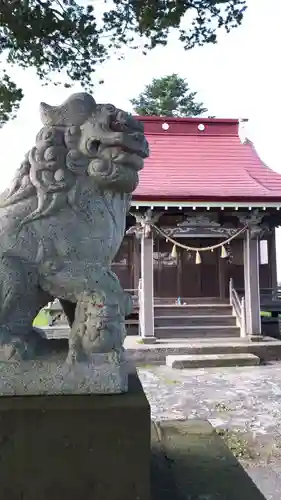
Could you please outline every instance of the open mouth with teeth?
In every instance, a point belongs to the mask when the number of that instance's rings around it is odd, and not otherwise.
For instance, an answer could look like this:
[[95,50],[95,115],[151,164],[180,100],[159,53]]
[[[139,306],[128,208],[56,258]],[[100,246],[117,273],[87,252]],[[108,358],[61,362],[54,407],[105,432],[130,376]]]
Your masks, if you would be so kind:
[[112,157],[117,163],[123,163],[129,166],[133,163],[136,168],[136,163],[139,164],[139,168],[142,168],[143,159],[148,156],[148,145],[143,135],[141,140],[132,134],[127,134],[121,135],[117,134],[111,137],[106,137],[104,141],[100,141],[95,139],[90,139],[87,144],[87,150],[92,157],[100,157],[106,149],[111,151]]
[[94,139],[89,139],[87,143],[87,150],[93,157],[98,155],[101,152],[102,142]]
[[102,154],[104,150],[109,148],[112,150],[113,156],[115,156],[114,152],[118,154],[124,153],[123,160],[129,164],[130,162],[126,155],[136,155],[140,158],[144,159],[149,155],[148,144],[144,135],[143,125],[128,114],[121,111],[116,111],[110,118],[105,129],[104,127],[98,138],[92,138],[87,141],[87,150],[90,155],[94,157]]

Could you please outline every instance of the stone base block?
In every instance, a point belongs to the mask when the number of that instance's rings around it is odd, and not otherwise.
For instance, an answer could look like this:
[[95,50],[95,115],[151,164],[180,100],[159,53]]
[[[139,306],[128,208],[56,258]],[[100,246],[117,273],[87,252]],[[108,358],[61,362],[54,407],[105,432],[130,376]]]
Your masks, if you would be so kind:
[[129,375],[128,393],[116,395],[62,395],[52,396],[0,397],[0,457],[1,461],[0,474],[0,498],[7,500],[74,500],[150,500],[150,410],[149,405],[136,373]]
[[119,360],[115,359],[111,352],[107,354],[94,354],[89,362],[77,362],[73,365],[69,365],[62,360],[54,359],[15,362],[11,361],[0,361],[0,396],[6,395],[25,396],[71,394],[116,394],[128,391],[128,375],[127,364],[125,360]]
[[153,344],[157,342],[157,338],[154,336],[149,336],[151,337],[146,336],[144,337],[140,337],[141,343],[144,344]]

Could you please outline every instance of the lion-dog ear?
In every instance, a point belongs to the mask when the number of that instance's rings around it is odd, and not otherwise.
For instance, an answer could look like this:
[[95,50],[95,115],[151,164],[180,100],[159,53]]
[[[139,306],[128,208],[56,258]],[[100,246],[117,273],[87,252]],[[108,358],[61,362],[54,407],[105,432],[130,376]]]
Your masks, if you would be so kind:
[[59,125],[68,126],[79,126],[86,122],[96,110],[96,102],[90,94],[86,93],[76,93],[71,96],[59,106],[51,106],[43,102],[40,105],[40,114],[41,120],[44,126],[55,126]]

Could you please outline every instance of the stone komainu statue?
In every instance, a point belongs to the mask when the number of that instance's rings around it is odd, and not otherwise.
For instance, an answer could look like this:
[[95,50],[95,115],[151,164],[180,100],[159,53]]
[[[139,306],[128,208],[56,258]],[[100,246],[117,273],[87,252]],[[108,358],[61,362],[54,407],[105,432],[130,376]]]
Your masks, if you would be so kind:
[[131,116],[111,105],[98,105],[87,92],[73,95],[59,107],[52,107],[44,103],[40,104],[40,109],[43,126],[36,138],[35,145],[27,154],[17,173],[10,189],[1,195],[0,218],[0,251],[1,255],[0,274],[0,335],[6,356],[10,359],[29,359],[39,354],[42,344],[39,333],[32,329],[32,323],[39,310],[58,296],[72,328],[69,343],[69,361],[74,360],[90,352],[122,351],[125,330],[124,317],[129,313],[131,305],[128,295],[124,293],[115,274],[111,270],[111,264],[122,242],[131,195],[138,183],[138,173],[143,167],[143,160],[149,154],[142,124]]

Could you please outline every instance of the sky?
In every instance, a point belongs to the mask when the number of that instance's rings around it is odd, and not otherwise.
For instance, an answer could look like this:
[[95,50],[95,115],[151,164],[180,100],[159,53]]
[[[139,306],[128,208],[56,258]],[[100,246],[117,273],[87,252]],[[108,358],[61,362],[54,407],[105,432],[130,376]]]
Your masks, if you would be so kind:
[[[279,120],[281,119],[281,101],[280,97],[281,81],[280,62],[281,40],[281,0],[248,0],[248,9],[242,26],[228,34],[220,33],[219,43],[185,51],[174,35],[170,37],[168,47],[155,49],[145,57],[138,51],[124,49],[125,60],[119,61],[113,57],[101,66],[92,78],[97,84],[93,94],[97,102],[109,102],[128,111],[132,111],[129,100],[137,96],[152,79],[176,72],[188,81],[191,90],[198,92],[198,100],[202,101],[208,109],[208,114],[226,118],[248,118],[247,134],[254,143],[261,158],[274,170],[281,173],[281,161]],[[42,86],[34,71],[14,68],[9,73],[23,89],[25,95],[16,119],[11,121],[0,130],[1,166],[1,191],[7,186],[27,151],[33,146],[36,134],[41,127],[38,110],[41,100],[53,105],[59,104],[73,92],[82,90],[78,83],[71,90],[51,85]],[[281,280],[281,228],[277,233],[278,276]],[[97,85],[100,79],[104,80],[104,85]]]

